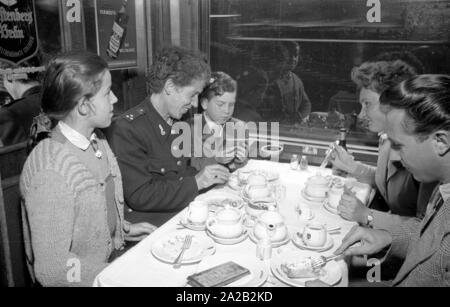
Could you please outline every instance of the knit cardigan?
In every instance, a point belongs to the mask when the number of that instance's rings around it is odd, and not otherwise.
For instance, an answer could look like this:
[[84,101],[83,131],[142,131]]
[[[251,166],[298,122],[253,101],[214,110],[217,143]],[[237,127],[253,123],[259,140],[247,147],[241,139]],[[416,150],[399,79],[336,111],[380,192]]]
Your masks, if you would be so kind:
[[42,286],[91,286],[97,274],[107,266],[108,259],[114,249],[122,249],[124,245],[124,230],[123,201],[122,179],[116,159],[106,141],[98,139],[103,143],[109,163],[115,186],[115,201],[117,208],[117,229],[112,239],[107,222],[107,208],[105,193],[105,183],[98,180],[69,147],[69,143],[56,128],[51,138],[44,140],[32,151],[25,164],[21,177],[21,190],[24,201],[24,235],[27,259],[32,274]]

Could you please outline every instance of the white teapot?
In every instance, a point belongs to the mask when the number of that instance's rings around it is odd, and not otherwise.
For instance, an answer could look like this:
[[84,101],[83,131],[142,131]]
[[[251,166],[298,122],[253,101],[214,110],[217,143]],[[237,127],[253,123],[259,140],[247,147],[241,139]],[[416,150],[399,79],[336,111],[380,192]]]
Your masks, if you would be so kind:
[[216,213],[213,217],[209,218],[206,224],[207,228],[212,234],[222,238],[226,238],[226,239],[239,237],[243,233],[244,229],[243,220],[243,216],[240,210],[230,207],[226,207],[216,212]]
[[320,175],[318,175],[310,177],[306,183],[306,192],[309,196],[316,197],[326,197],[329,188],[328,183],[329,185],[328,180],[324,177]]
[[274,209],[274,207],[272,207],[267,211],[260,215],[258,220],[253,229],[255,237],[259,240],[268,236],[270,236],[272,242],[278,242],[284,240],[288,234],[287,226],[286,225],[284,219],[281,214]]

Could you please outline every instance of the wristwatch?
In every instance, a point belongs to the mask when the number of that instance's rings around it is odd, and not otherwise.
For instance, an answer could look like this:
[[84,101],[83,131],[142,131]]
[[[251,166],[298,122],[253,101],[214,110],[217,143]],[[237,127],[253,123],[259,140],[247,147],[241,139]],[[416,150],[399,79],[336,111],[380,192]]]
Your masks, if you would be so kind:
[[370,209],[369,213],[366,218],[367,219],[366,226],[372,228],[373,226],[373,222],[374,218],[373,215],[373,211],[371,210]]

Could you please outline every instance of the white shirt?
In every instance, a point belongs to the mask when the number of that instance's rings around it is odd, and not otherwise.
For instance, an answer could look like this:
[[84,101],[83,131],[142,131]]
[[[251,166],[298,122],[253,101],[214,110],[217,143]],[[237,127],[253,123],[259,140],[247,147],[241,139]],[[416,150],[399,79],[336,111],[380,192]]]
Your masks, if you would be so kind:
[[218,124],[211,119],[210,118],[207,114],[208,113],[204,112],[205,121],[211,132],[214,131],[214,136],[221,137],[223,133],[223,126]]
[[62,134],[75,146],[79,148],[84,151],[86,151],[90,146],[92,141],[96,141],[97,137],[95,133],[92,133],[92,134],[89,140],[83,135],[62,121],[59,121],[58,126]]

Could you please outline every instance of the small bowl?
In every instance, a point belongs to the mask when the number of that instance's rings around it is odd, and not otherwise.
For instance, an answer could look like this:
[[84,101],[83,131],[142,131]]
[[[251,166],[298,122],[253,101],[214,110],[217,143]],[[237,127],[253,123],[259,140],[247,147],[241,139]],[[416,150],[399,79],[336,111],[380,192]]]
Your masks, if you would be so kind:
[[282,152],[283,152],[284,148],[284,146],[280,144],[278,145],[269,144],[264,146],[260,149],[260,151],[263,157],[267,157],[272,158],[277,157],[277,159]]

